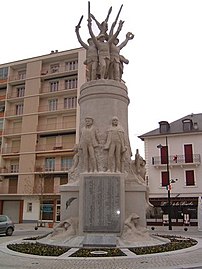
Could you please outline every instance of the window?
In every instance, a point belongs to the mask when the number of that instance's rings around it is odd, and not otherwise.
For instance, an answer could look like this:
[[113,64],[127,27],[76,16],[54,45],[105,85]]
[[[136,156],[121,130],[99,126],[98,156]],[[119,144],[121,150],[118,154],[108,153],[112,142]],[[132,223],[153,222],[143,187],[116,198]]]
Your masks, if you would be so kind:
[[55,73],[59,71],[59,64],[53,64],[55,65],[51,65],[50,68],[51,73]]
[[55,171],[55,158],[54,157],[52,158],[46,158],[45,161],[45,170],[48,171]]
[[51,117],[53,118],[47,118],[47,122],[46,127],[48,130],[52,129],[56,129],[57,127],[57,118],[55,117]]
[[183,122],[183,131],[187,132],[185,131],[191,131],[193,126],[193,123],[191,119],[185,119],[181,122]]
[[57,110],[58,99],[53,99],[49,100],[49,111],[53,111]]
[[186,186],[195,186],[194,174],[194,170],[187,170],[186,172],[185,170],[186,180]]
[[59,81],[52,81],[54,82],[50,82],[50,92],[54,92],[58,91],[59,87]]
[[0,222],[6,222],[7,221],[7,217],[2,215],[1,217],[0,215]]
[[32,204],[33,203],[29,202],[27,204],[27,212],[32,212]]
[[72,165],[73,159],[69,157],[62,157],[61,162],[61,170],[63,171],[67,171]]
[[44,203],[42,205],[41,203],[42,215],[42,219],[45,220],[53,220],[53,210],[54,204],[53,200],[46,200],[42,202]]
[[0,113],[5,111],[5,105],[0,105]]
[[18,74],[18,79],[21,79],[19,80],[24,79],[26,78],[26,72],[24,69],[23,71],[19,71]]
[[68,174],[64,176],[61,176],[60,179],[60,185],[67,184],[68,182]]
[[0,68],[0,80],[4,80],[7,79],[8,75],[8,67],[4,67],[6,68]]
[[166,187],[165,186],[169,185],[168,178],[168,172],[166,171],[162,171],[161,174],[162,183],[162,187]]
[[77,88],[77,78],[73,78],[71,79],[65,80],[65,89],[72,89]]
[[185,163],[193,163],[193,155],[192,144],[186,144],[188,145],[184,145],[185,160]]
[[18,87],[17,90],[17,97],[23,97],[25,92],[25,87]]
[[168,162],[168,158],[167,153],[168,149],[167,146],[162,146],[161,149],[161,164],[167,164]]
[[66,71],[70,71],[78,69],[78,60],[76,60],[72,61],[66,62]]
[[53,193],[54,191],[54,178],[51,174],[51,176],[48,176],[44,177],[44,193]]
[[160,129],[160,133],[167,133],[169,131],[170,127],[169,123],[166,121],[161,121],[160,123],[159,121]]
[[16,115],[20,115],[23,114],[23,104],[17,104],[16,107]]
[[9,172],[14,173],[18,173],[19,171],[19,164],[11,164],[10,169],[12,170]]
[[15,193],[16,195],[17,191],[18,179],[18,177],[11,177],[10,176],[9,181],[8,193],[10,194],[14,193],[13,194]]
[[77,106],[77,97],[70,97],[68,98],[64,98],[64,108],[66,109],[70,109],[78,107]]
[[4,130],[3,129],[3,119],[0,119],[0,131]]

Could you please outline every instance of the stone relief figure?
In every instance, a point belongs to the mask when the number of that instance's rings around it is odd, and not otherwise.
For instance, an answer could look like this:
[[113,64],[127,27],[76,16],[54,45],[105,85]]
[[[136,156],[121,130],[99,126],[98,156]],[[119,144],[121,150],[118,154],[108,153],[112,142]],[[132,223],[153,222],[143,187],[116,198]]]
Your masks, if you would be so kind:
[[70,236],[75,235],[78,233],[78,218],[74,218],[72,217],[68,219],[60,222],[54,229],[51,235],[50,236],[51,238],[66,237]]
[[76,31],[77,38],[80,43],[86,50],[86,59],[84,62],[87,68],[87,74],[86,72],[87,80],[87,81],[94,80],[98,79],[97,78],[98,60],[98,52],[97,48],[94,43],[92,38],[89,38],[88,41],[88,45],[84,42],[83,41],[80,36],[79,31],[80,26],[83,16],[82,16],[78,24],[75,28],[75,33]]
[[93,118],[89,117],[86,117],[85,120],[85,127],[82,128],[81,133],[79,147],[82,151],[82,154],[84,169],[85,172],[97,172],[97,163],[95,153],[95,148],[99,146],[98,136],[96,128],[93,125],[94,121]]
[[69,173],[74,173],[74,172],[77,167],[79,163],[80,153],[79,146],[80,145],[76,144],[73,149],[75,153],[73,159],[73,163],[70,169],[69,168]]
[[108,130],[107,131],[107,140],[104,146],[104,150],[108,150],[108,170],[106,171],[113,172],[123,172],[122,169],[122,158],[127,150],[127,148],[125,138],[125,134],[123,128],[119,125],[119,121],[117,116],[116,118],[115,115],[112,119],[112,124]]
[[110,61],[109,74],[109,78],[112,79],[120,81],[122,76],[123,70],[123,63],[125,62],[127,63],[126,59],[122,56],[120,56],[120,51],[123,47],[127,45],[128,41],[134,38],[134,36],[132,33],[128,32],[126,35],[126,39],[119,45],[118,46],[119,40],[117,37],[111,45],[110,50]]
[[149,233],[148,233],[147,229],[139,225],[139,216],[135,213],[133,213],[125,220],[124,225],[124,226],[121,238],[126,241],[131,242],[129,241],[133,242],[138,241],[145,240],[145,238],[150,239]]
[[138,183],[142,184],[142,185],[146,186],[146,193],[145,195],[146,203],[148,210],[153,206],[149,201],[149,188],[147,184],[146,183],[146,171],[145,164],[146,166],[146,161],[140,156],[139,151],[140,150],[136,149],[135,160],[133,160],[131,161],[131,165],[132,171],[136,174],[138,179]]

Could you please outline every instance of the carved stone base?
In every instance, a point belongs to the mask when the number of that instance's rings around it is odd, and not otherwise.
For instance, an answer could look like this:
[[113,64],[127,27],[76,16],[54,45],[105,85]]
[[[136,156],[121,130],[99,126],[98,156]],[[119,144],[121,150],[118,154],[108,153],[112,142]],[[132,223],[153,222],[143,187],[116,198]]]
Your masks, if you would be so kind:
[[88,173],[82,175],[80,187],[80,204],[79,208],[80,216],[79,220],[80,220],[79,226],[80,234],[85,233],[113,233],[120,234],[124,219],[125,218],[124,213],[124,175],[116,173]]

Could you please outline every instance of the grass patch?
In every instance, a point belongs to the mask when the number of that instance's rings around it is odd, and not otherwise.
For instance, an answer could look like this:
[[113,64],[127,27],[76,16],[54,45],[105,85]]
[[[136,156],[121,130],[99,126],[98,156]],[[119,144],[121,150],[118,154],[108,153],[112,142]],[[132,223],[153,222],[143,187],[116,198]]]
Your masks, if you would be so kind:
[[46,256],[59,256],[68,251],[71,248],[65,247],[53,246],[49,245],[41,244],[37,242],[33,243],[32,242],[29,242],[25,243],[20,243],[10,244],[6,246],[11,250],[18,252],[35,255]]
[[186,238],[178,236],[166,235],[155,235],[164,238],[166,238],[170,240],[170,242],[162,245],[151,246],[147,247],[141,247],[129,248],[129,250],[133,252],[137,255],[149,254],[166,252],[173,251],[186,248],[193,246],[197,244],[197,241],[191,238]]
[[[169,239],[171,241],[165,244],[153,246],[145,247],[138,247],[130,248],[128,249],[138,255],[157,253],[173,251],[190,247],[196,245],[197,241],[191,238],[186,238],[178,236],[166,235],[160,235],[156,234],[156,236]],[[65,253],[71,248],[67,247],[63,247],[50,245],[42,244],[38,242],[24,242],[22,243],[8,244],[7,247],[12,250],[18,252],[35,255],[46,256],[59,256]],[[120,248],[81,248],[69,257],[109,257],[126,256],[126,254],[122,252]],[[35,240],[40,239],[37,237],[32,237],[25,240]]]

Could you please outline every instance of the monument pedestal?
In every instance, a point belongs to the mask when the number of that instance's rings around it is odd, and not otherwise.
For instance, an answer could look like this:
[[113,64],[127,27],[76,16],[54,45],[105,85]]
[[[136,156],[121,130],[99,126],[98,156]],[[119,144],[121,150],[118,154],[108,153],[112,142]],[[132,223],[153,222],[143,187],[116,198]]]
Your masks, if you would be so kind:
[[146,191],[146,186],[139,184],[135,182],[126,182],[125,187],[125,219],[133,213],[136,213],[139,217],[139,225],[143,227],[146,227],[146,209],[145,205],[146,201],[145,199]]
[[125,219],[132,214],[135,213],[139,216],[139,223],[142,227],[146,227],[146,214],[145,201],[146,187],[135,182],[125,181],[125,175],[120,173],[82,173],[79,182],[73,183],[69,183],[60,187],[61,197],[61,212],[62,220],[73,218],[77,218],[79,223],[78,230],[78,235],[93,234],[112,234],[118,236],[122,234]]

